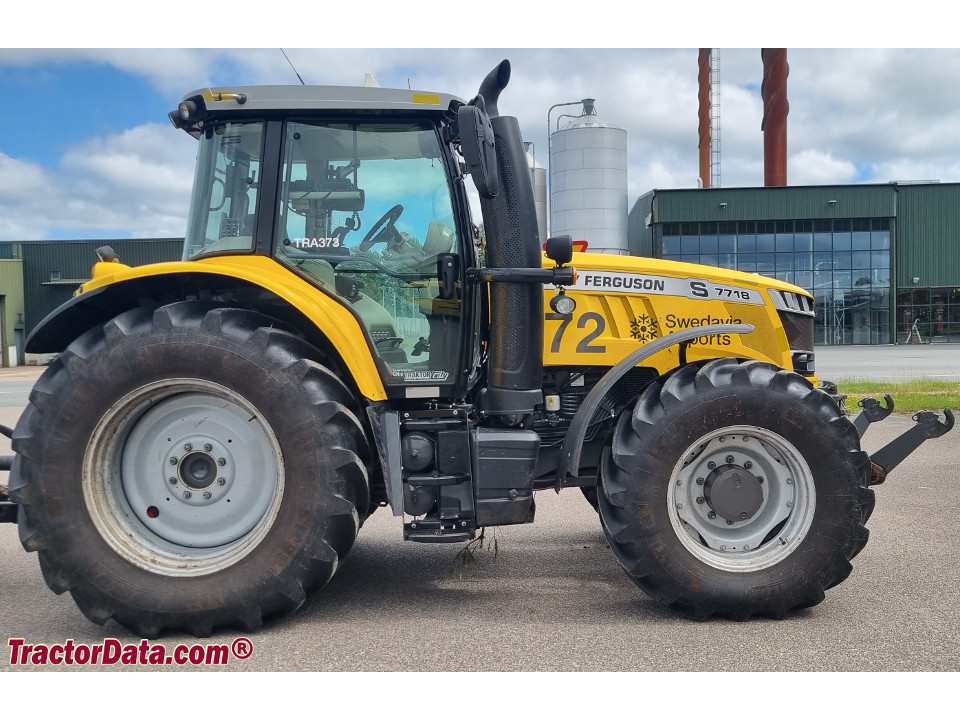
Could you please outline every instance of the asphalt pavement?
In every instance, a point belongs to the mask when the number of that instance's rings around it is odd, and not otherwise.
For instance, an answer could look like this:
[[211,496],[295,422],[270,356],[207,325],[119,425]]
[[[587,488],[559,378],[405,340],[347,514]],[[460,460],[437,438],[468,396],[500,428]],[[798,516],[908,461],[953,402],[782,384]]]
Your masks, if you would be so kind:
[[[855,560],[852,576],[828,592],[824,603],[779,620],[691,622],[646,597],[625,575],[604,540],[597,516],[576,490],[537,493],[537,522],[488,531],[488,541],[496,537],[497,553],[488,546],[475,552],[476,562],[461,571],[455,561],[462,546],[403,543],[401,521],[382,508],[362,528],[355,547],[334,579],[293,615],[272,622],[251,636],[253,655],[218,668],[182,666],[58,666],[58,670],[177,669],[371,671],[955,671],[960,667],[960,535],[955,530],[960,503],[960,444],[952,434],[929,443],[903,463],[877,491],[877,506],[869,524],[871,541]],[[102,643],[106,637],[133,644],[140,640],[112,622],[101,628],[86,620],[68,595],[54,596],[41,577],[36,554],[23,551],[14,525],[0,525],[0,547],[5,569],[0,582],[0,644],[17,637],[32,643]],[[12,425],[20,413],[22,394],[39,373],[36,369],[0,370],[0,424]],[[909,416],[895,415],[871,427],[863,442],[872,452],[912,425]],[[820,372],[834,360],[858,373],[866,360],[818,352]],[[416,684],[395,690],[412,705],[426,701]],[[199,642],[190,636],[171,635],[159,640],[170,651],[178,644]],[[200,644],[233,643],[238,632],[222,631]],[[22,670],[10,664],[8,651],[0,647],[0,670]],[[857,348],[871,357],[883,356],[885,349]],[[923,357],[938,368],[951,364],[931,355]],[[888,357],[899,363],[901,348],[887,348]],[[795,693],[776,702],[801,702],[803,695]],[[0,436],[0,455],[10,449]]]
[[815,347],[817,375],[823,380],[837,381],[848,380],[870,380],[899,381],[921,378],[960,382],[960,344],[943,344],[865,346],[819,346]]

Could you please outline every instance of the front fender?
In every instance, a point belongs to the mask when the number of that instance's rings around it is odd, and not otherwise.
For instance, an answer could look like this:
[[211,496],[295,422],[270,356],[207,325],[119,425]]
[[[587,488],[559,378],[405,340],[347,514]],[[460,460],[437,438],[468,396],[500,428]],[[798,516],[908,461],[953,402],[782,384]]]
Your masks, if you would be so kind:
[[167,303],[185,299],[184,294],[241,287],[260,288],[296,310],[302,318],[323,335],[338,354],[361,394],[370,400],[387,400],[386,393],[362,326],[354,314],[330,296],[269,258],[261,256],[225,256],[196,261],[161,263],[130,268],[120,265],[114,273],[97,272],[95,279],[81,286],[76,295],[43,319],[31,333],[26,344],[26,351],[33,353],[62,352],[71,341],[90,328],[104,323],[124,311],[147,302]]
[[630,370],[651,356],[675,344],[686,343],[701,337],[713,334],[743,334],[752,332],[755,326],[745,323],[738,324],[721,324],[681,330],[653,341],[634,351],[610,369],[594,386],[581,404],[575,415],[565,436],[560,455],[556,485],[557,492],[563,487],[568,474],[575,476],[579,474],[581,453],[585,436],[596,411],[611,388]]

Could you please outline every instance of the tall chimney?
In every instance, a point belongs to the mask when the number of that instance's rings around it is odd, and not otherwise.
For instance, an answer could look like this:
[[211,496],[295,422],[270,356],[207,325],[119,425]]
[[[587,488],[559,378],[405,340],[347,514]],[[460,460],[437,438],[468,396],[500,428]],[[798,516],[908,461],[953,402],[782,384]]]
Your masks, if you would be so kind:
[[698,64],[698,95],[699,107],[698,111],[699,157],[699,171],[702,188],[711,188],[711,154],[712,148],[711,125],[711,99],[710,84],[711,62],[711,49],[702,47],[699,51]]
[[764,111],[761,129],[764,134],[764,186],[787,186],[787,116],[790,108],[787,99],[787,77],[789,72],[786,49],[760,49],[763,66],[763,78],[761,89]]

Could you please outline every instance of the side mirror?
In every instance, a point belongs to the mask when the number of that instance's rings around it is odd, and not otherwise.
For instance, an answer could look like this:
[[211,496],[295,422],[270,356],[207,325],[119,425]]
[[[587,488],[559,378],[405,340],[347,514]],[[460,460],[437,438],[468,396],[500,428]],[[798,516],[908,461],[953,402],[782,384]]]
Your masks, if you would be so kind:
[[499,194],[500,188],[496,157],[494,135],[490,119],[485,110],[483,98],[478,96],[475,100],[475,104],[462,106],[458,111],[458,122],[462,153],[468,169],[480,195],[486,199],[493,199]]
[[573,253],[573,244],[572,237],[568,235],[563,235],[550,238],[548,238],[545,244],[545,252],[548,258],[556,262],[558,266],[562,266],[572,261]]

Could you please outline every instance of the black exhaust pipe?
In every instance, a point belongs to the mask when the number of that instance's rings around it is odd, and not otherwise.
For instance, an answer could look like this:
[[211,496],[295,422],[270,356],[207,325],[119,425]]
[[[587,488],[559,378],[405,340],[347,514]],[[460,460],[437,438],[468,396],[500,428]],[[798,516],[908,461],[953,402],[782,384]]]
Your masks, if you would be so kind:
[[[479,94],[483,100],[493,128],[501,192],[494,198],[480,200],[486,236],[487,266],[493,268],[542,268],[533,186],[517,118],[510,116],[499,116],[497,102],[510,77],[510,63],[505,59],[482,82]],[[490,332],[488,382],[480,407],[487,413],[503,415],[529,413],[542,401],[543,287],[540,283],[493,282],[490,289]]]

